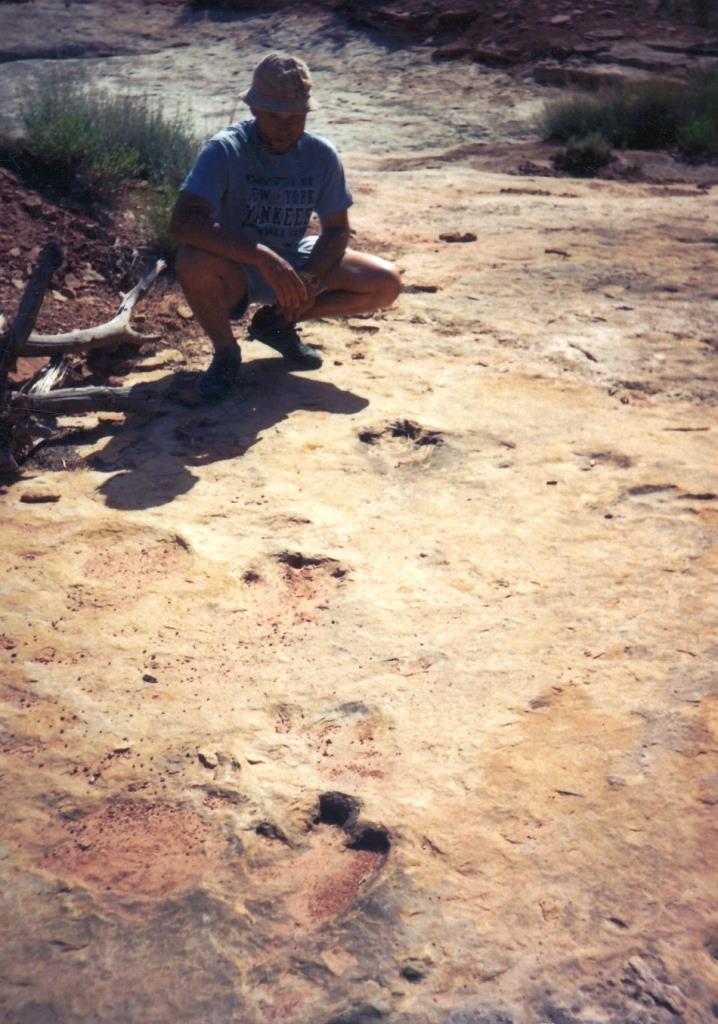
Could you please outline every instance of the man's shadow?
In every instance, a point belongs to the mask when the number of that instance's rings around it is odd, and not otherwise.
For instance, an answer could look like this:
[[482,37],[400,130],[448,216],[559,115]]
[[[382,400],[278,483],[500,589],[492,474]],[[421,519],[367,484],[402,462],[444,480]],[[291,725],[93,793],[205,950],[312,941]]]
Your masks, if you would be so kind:
[[190,491],[199,478],[191,468],[229,459],[239,459],[253,446],[261,442],[263,433],[299,410],[311,410],[338,415],[352,415],[369,406],[368,400],[320,379],[291,373],[280,358],[254,359],[243,366],[243,384],[224,401],[211,404],[200,403],[197,390],[199,374],[182,372],[152,383],[134,385],[133,392],[149,411],[130,413],[122,426],[102,449],[87,460],[94,469],[118,471],[98,488],[110,507],[125,510],[140,510],[163,505]]

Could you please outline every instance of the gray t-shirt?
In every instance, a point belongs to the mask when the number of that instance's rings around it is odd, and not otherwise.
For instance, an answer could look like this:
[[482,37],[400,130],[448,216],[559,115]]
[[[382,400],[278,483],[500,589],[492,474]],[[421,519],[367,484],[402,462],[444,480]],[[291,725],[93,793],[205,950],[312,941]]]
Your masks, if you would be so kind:
[[232,125],[213,136],[201,151],[193,168],[182,185],[182,190],[191,192],[212,204],[213,214],[223,226],[244,232],[284,254],[294,251],[305,233],[313,211],[323,218],[349,208],[354,200],[346,183],[342,164],[333,146],[324,138],[305,132],[291,150],[281,155],[272,154],[261,145],[254,119]]

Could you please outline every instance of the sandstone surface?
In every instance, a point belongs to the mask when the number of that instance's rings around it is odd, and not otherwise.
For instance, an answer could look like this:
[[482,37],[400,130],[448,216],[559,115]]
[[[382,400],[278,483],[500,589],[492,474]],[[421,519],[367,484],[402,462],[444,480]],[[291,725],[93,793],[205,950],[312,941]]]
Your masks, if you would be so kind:
[[[0,1005],[7,1024],[370,1024],[708,1024],[718,1016],[718,684],[718,569],[716,183],[596,181],[510,173],[546,91],[475,64],[433,63],[428,47],[392,47],[335,21],[335,13],[202,17],[183,46],[167,51],[151,32],[142,54],[83,57],[107,81],[182,97],[194,79],[198,118],[226,112],[229,55],[239,82],[267,43],[300,37],[324,103],[318,122],[339,141],[355,195],[355,244],[395,259],[405,282],[399,303],[380,315],[319,323],[306,330],[326,358],[317,374],[287,373],[274,353],[254,342],[243,345],[247,379],[241,393],[217,406],[198,405],[194,386],[209,354],[195,326],[144,350],[122,373],[151,399],[146,414],[77,417],[66,468],[29,463],[21,479],[3,486],[1,678]],[[0,66],[0,91],[10,98],[41,69],[30,59]],[[122,22],[92,22],[99,5],[72,5],[78,28],[88,19],[98,38]],[[27,5],[3,5],[2,20],[30,11]]]

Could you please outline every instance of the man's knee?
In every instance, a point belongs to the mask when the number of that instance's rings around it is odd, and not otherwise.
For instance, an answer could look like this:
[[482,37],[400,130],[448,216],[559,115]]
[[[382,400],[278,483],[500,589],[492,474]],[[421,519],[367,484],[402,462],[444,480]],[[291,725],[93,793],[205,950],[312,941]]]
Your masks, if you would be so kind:
[[175,269],[178,278],[183,287],[187,284],[191,284],[207,275],[218,276],[228,265],[228,261],[220,257],[190,245],[182,244],[178,250],[175,260]]
[[353,278],[354,288],[370,296],[375,309],[383,309],[393,305],[401,290],[401,278],[395,266],[389,261],[378,256],[351,253],[353,275],[358,272],[358,276]]
[[378,275],[377,292],[378,307],[384,309],[392,305],[398,297],[401,291],[402,284],[400,275],[395,266],[387,261],[382,261],[382,266]]
[[203,261],[201,251],[191,246],[183,244],[178,249],[175,259],[175,271],[182,286],[193,282],[197,275],[201,274]]

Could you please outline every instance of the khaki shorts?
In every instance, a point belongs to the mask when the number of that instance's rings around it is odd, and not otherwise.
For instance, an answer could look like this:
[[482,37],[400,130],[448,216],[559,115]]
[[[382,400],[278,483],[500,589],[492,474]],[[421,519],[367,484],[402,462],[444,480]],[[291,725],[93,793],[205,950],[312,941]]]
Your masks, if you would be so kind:
[[[240,264],[247,282],[247,293],[244,299],[230,311],[230,318],[241,318],[250,305],[277,305],[277,298],[273,288],[265,280],[256,266]],[[306,236],[301,240],[296,251],[292,253],[280,253],[291,265],[295,270],[299,270],[303,267],[312,251],[318,237],[318,235]]]

